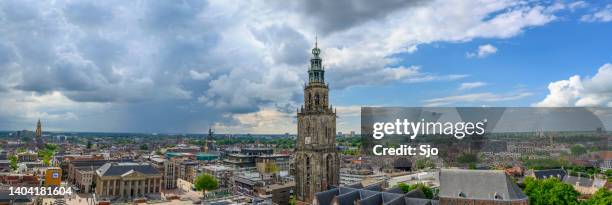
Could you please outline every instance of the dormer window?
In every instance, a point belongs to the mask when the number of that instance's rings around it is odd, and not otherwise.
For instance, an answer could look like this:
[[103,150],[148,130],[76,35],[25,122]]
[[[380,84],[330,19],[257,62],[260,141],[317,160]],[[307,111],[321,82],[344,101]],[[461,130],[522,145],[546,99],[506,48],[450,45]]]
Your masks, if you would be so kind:
[[458,196],[462,198],[466,198],[466,194],[462,192],[459,192]]

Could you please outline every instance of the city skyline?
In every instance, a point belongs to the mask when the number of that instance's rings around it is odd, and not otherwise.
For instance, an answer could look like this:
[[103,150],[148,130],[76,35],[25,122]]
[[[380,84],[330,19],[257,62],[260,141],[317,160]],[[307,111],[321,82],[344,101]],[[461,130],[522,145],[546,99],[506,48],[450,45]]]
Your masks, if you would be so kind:
[[[296,133],[295,113],[302,100],[310,49],[318,36],[330,85],[331,104],[338,109],[338,132],[359,131],[359,107],[364,106],[612,106],[612,60],[609,51],[612,33],[612,3],[583,1],[501,1],[475,1],[385,1],[370,5],[370,1],[333,2],[321,1],[270,2],[256,1],[184,1],[174,4],[138,1],[130,2],[35,2],[7,1],[0,4],[0,103],[0,130],[34,130],[36,121],[40,117],[45,131],[132,132],[141,133],[206,133],[211,124],[220,133],[236,133],[269,134]],[[340,5],[345,8],[341,13],[334,9]]]

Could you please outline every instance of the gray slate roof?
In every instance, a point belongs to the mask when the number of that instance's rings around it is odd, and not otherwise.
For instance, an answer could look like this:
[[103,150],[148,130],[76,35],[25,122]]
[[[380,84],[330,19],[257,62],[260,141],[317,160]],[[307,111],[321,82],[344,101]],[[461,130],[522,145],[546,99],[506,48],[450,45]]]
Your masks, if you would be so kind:
[[381,184],[373,184],[371,185],[370,185],[364,188],[364,189],[374,191],[383,191],[383,187],[382,189]]
[[395,199],[399,198],[403,198],[404,196],[404,194],[399,194],[384,192],[379,193],[379,196],[380,194],[382,198],[385,203],[392,201]]
[[425,196],[423,192],[419,190],[414,190],[405,194],[400,189],[396,188],[390,189],[383,191],[379,184],[361,188],[360,189],[347,187],[340,187],[321,192],[314,194],[319,205],[329,205],[333,203],[335,199],[339,205],[353,205],[357,203],[361,205],[428,205],[432,204],[430,199],[425,199]]
[[426,199],[414,198],[410,198],[406,197],[405,200],[405,205],[432,205],[432,203],[437,203],[438,201]]
[[426,197],[424,193],[419,189],[415,189],[413,190],[412,190],[405,194],[406,197],[413,198],[426,199]]
[[345,194],[339,195],[337,196],[337,200],[339,205],[353,205],[355,201],[359,200],[360,198],[360,194],[358,191],[354,191]]
[[442,169],[439,176],[440,184],[440,188],[439,197],[454,198],[485,199],[495,199],[495,195],[501,196],[501,200],[506,201],[527,199],[527,197],[513,181],[502,170],[464,170]]
[[536,179],[543,179],[553,177],[555,177],[561,180],[563,180],[567,174],[564,169],[549,169],[547,170],[535,170],[533,171]]
[[392,187],[394,188],[390,188],[384,191],[384,192],[395,193],[399,194],[403,194],[403,190],[399,187]]
[[591,179],[582,177],[578,177],[567,175],[563,180],[564,183],[571,185],[578,185],[584,187],[590,187],[592,186],[594,181]]
[[[439,176],[440,184],[439,198],[456,198],[481,199],[501,201],[529,200],[523,192],[514,182],[514,181],[501,170],[466,170],[442,169]],[[335,187],[329,190],[314,194],[319,205],[329,205],[335,200],[341,205],[359,204],[362,205],[439,205],[438,199],[427,199],[422,191],[416,190],[403,194],[399,188],[393,188],[382,191],[380,185],[370,186],[364,188],[359,184],[354,184],[344,187]]]
[[332,189],[325,191],[316,193],[315,196],[316,200],[320,203],[317,204],[322,205],[327,205],[331,204],[333,198],[339,194],[339,189],[337,188],[333,189]]
[[363,184],[362,186],[361,182],[356,182],[358,183],[351,184],[346,186],[346,187],[359,189],[363,188]]
[[392,200],[385,203],[383,204],[388,205],[405,205],[405,198],[403,197],[399,197],[392,199]]
[[119,176],[124,174],[133,170],[134,171],[139,172],[145,174],[159,174],[159,171],[151,165],[147,163],[122,162],[117,163],[107,163],[102,166],[96,170],[96,173],[101,176]]
[[378,205],[383,204],[383,201],[381,195],[374,195],[369,197],[368,197],[358,201],[359,204],[362,205]]

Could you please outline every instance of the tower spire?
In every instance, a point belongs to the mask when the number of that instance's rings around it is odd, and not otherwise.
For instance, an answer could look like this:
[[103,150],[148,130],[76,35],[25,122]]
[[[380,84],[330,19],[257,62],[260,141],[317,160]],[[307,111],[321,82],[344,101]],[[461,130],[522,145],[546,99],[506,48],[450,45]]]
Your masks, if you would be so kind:
[[313,84],[314,83],[319,84],[323,84],[325,83],[324,76],[324,69],[322,65],[322,59],[320,56],[321,51],[318,47],[318,36],[315,35],[315,44],[313,49],[312,50],[312,56],[310,60],[310,66],[308,71],[309,75],[309,84]]
[[209,126],[208,134],[206,138],[204,140],[204,146],[203,148],[204,152],[209,152],[214,150],[213,143],[213,135],[214,133],[212,129],[212,126]]
[[42,127],[40,119],[40,117],[37,122],[37,124],[35,134],[35,143],[36,147],[41,148],[43,144],[42,139]]
[[312,47],[312,56],[310,59],[310,66],[308,70],[309,80],[304,89],[304,106],[298,110],[297,117],[298,135],[295,148],[294,161],[299,162],[299,166],[295,167],[296,171],[295,180],[295,195],[297,201],[309,203],[313,201],[315,193],[327,190],[330,185],[338,186],[340,177],[340,157],[335,146],[336,142],[336,114],[329,105],[329,90],[324,78],[324,68],[322,65],[321,51],[318,47],[318,36],[315,35],[314,49]]

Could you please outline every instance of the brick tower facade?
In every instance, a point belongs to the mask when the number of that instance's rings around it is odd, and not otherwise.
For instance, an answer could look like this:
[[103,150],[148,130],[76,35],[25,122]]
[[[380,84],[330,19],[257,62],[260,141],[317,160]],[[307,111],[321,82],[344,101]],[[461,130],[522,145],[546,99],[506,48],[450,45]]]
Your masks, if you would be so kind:
[[304,89],[304,105],[299,109],[297,114],[298,122],[298,138],[296,142],[295,167],[296,169],[296,199],[303,203],[312,203],[315,193],[322,191],[327,190],[330,185],[339,185],[339,174],[340,162],[339,155],[336,148],[336,113],[329,104],[328,95],[329,90],[324,78],[324,69],[320,55],[320,50],[315,42],[315,48],[312,49],[312,56],[308,72],[309,76],[308,82]]

